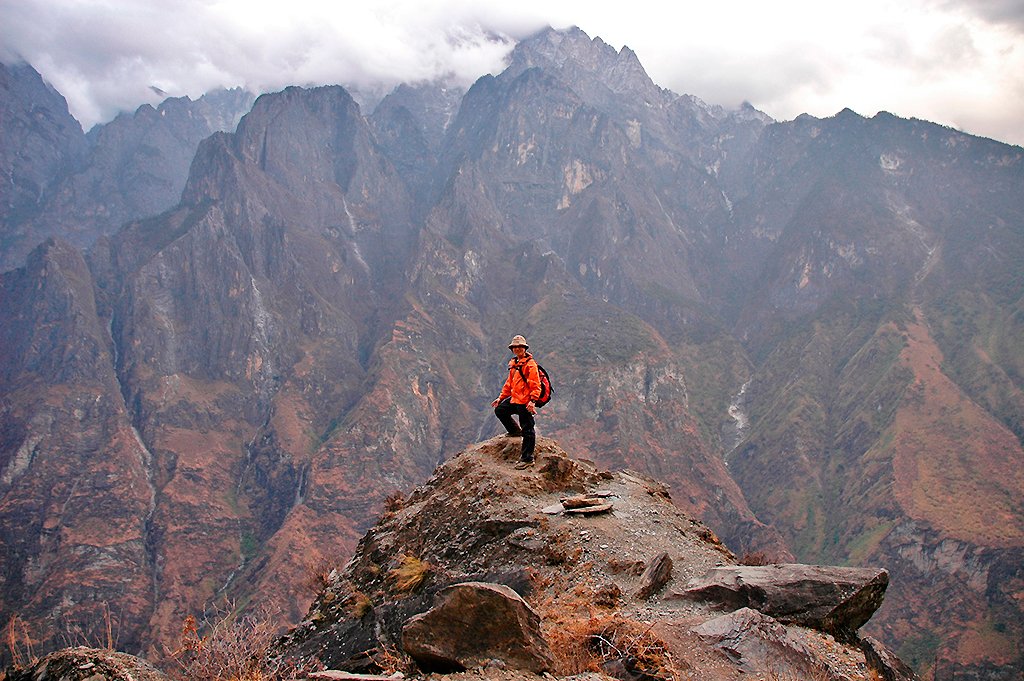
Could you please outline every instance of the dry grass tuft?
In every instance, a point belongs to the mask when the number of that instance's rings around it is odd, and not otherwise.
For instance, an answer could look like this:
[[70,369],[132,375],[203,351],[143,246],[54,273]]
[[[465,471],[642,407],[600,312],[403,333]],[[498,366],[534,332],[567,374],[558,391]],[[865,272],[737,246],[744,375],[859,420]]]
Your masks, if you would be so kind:
[[346,604],[349,612],[354,619],[361,619],[374,608],[371,599],[364,593],[357,591],[351,595]]
[[390,571],[389,575],[393,582],[393,590],[398,593],[409,593],[421,586],[426,580],[432,569],[431,565],[410,555],[403,555],[398,567]]
[[667,681],[678,681],[680,677],[675,662],[663,641],[651,632],[651,626],[617,615],[606,614],[559,621],[549,628],[546,635],[556,658],[556,669],[560,676],[602,671],[613,673],[613,667],[621,666],[631,675],[648,679],[663,679]]
[[545,638],[549,644],[555,659],[553,672],[558,676],[568,676],[590,672],[600,672],[614,676],[619,671],[633,678],[657,679],[683,681],[676,664],[666,646],[651,630],[652,625],[644,624],[601,608],[596,602],[606,589],[606,585],[582,584],[570,589],[563,574],[535,585],[543,588],[550,595],[534,606],[543,624]]

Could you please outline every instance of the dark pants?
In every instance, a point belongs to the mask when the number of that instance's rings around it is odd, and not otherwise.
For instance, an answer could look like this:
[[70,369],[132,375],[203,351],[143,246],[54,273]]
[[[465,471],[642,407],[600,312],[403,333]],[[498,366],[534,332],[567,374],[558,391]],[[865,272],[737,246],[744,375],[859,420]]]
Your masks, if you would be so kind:
[[[524,404],[512,404],[509,397],[500,402],[494,410],[497,417],[508,433],[515,435],[521,434],[523,439],[520,459],[524,461],[533,461],[536,436],[535,431],[535,419]],[[519,425],[513,420],[513,415],[519,415]]]

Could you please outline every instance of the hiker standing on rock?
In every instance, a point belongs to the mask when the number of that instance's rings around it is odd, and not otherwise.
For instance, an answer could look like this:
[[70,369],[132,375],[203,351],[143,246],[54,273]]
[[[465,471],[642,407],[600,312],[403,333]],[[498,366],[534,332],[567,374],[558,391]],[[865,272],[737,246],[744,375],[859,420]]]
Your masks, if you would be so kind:
[[[541,397],[541,386],[540,373],[537,363],[528,351],[529,347],[525,338],[521,335],[515,335],[509,345],[509,349],[516,355],[508,362],[509,374],[498,398],[491,403],[498,419],[506,429],[508,436],[522,436],[522,443],[520,459],[516,465],[517,469],[525,469],[533,464],[536,435],[534,415],[536,411],[535,401]],[[518,426],[511,416],[519,415]]]

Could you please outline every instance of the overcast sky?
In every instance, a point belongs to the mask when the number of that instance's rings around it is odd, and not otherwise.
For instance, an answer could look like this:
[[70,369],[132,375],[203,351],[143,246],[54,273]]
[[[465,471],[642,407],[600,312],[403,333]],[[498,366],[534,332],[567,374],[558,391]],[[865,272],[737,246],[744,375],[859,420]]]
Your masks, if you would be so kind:
[[72,112],[87,128],[141,104],[161,101],[152,86],[170,95],[197,97],[214,87],[244,86],[261,93],[290,85],[343,84],[369,88],[443,77],[467,86],[482,74],[499,72],[513,43],[547,25],[562,28],[574,25],[616,47],[632,47],[655,82],[678,93],[693,94],[710,103],[733,108],[745,100],[779,120],[789,120],[804,112],[824,118],[848,107],[867,117],[882,109],[903,117],[921,118],[1024,146],[1024,0],[777,0],[773,1],[715,0],[665,2],[661,0],[334,0],[0,0],[0,59],[8,63],[20,56],[31,64],[68,99]]

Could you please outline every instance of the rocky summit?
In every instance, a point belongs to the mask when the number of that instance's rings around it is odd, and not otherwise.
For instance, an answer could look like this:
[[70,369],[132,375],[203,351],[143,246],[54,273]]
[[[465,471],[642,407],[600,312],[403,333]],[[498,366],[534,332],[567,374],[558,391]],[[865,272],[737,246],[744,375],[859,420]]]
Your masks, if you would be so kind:
[[[893,654],[877,642],[865,643],[856,632],[881,604],[887,582],[886,571],[799,565],[740,566],[710,529],[672,504],[664,484],[634,471],[609,472],[569,455],[553,440],[541,438],[534,468],[517,470],[518,439],[499,437],[471,446],[438,468],[433,477],[402,499],[393,499],[381,521],[363,536],[350,563],[332,573],[304,620],[278,643],[274,655],[291,660],[294,668],[321,666],[338,673],[375,675],[473,672],[478,679],[542,673],[559,678],[593,672],[627,681],[643,679],[915,679]],[[656,587],[644,589],[652,565],[666,566]],[[744,585],[745,598],[726,596],[725,582]],[[581,506],[584,497],[601,502]]]

